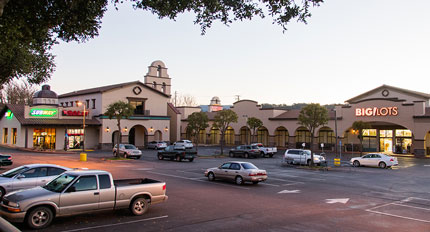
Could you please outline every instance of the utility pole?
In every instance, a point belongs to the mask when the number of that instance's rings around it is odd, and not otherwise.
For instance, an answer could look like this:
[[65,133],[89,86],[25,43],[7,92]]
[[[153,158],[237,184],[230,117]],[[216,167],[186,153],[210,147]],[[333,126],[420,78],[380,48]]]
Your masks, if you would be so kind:
[[174,100],[174,104],[176,108],[177,106],[177,91],[175,91]]
[[240,95],[235,95],[236,101],[240,101]]

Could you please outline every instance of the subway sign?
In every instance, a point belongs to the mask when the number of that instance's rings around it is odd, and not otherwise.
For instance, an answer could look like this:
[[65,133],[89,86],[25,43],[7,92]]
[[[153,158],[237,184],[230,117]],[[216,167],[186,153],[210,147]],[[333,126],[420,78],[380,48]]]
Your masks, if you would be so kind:
[[398,107],[372,107],[367,108],[356,108],[355,111],[355,115],[358,117],[363,117],[382,116],[397,116],[398,114]]
[[30,109],[30,111],[29,115],[33,117],[55,117],[58,113],[58,109]]
[[6,114],[5,112],[5,117],[8,119],[12,119],[13,117],[13,112],[12,114],[11,110],[7,110]]

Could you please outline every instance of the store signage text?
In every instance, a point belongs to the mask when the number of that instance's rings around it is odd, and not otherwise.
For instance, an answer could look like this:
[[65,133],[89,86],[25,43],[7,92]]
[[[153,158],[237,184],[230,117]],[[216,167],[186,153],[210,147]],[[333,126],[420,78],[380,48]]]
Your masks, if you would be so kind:
[[[63,116],[83,116],[83,111],[79,111],[67,110],[63,110],[62,113]],[[87,111],[85,111],[85,115],[87,116],[89,112]]]
[[365,117],[366,116],[370,117],[373,116],[397,116],[398,114],[398,107],[374,107],[372,108],[356,108],[355,111],[355,115],[359,117],[361,116]]
[[57,115],[58,111],[58,109],[31,109],[30,112],[30,116],[35,117],[53,117]]

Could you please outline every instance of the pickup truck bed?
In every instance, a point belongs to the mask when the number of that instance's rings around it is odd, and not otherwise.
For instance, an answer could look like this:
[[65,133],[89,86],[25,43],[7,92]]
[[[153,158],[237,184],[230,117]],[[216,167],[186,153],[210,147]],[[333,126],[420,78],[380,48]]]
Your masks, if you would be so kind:
[[147,178],[141,179],[143,178],[137,178],[135,179],[125,179],[113,180],[115,186],[120,187],[131,185],[145,184],[154,183],[162,183],[159,181]]

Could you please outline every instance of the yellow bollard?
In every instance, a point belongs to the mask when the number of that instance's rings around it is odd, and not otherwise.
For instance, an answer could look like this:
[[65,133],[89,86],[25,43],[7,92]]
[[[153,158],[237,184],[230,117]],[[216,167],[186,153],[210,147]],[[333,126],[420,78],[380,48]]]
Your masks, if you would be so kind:
[[82,153],[84,152],[80,153],[80,161],[87,161],[87,153]]
[[340,166],[340,158],[335,158],[334,161],[334,165],[336,166]]

